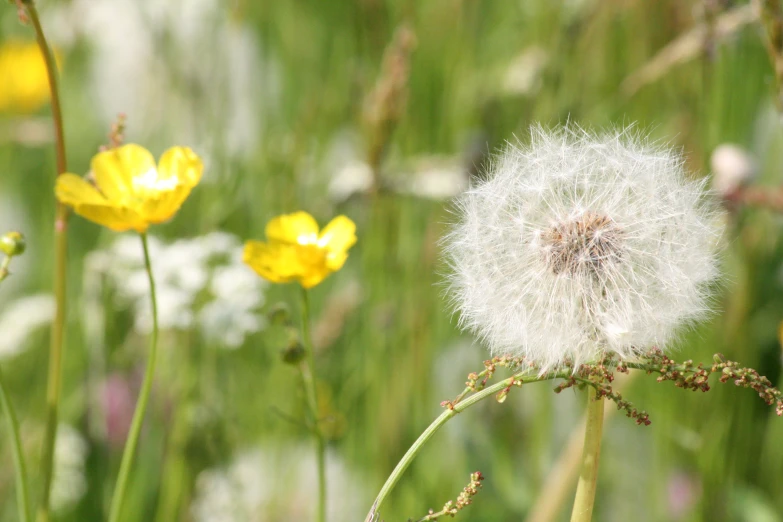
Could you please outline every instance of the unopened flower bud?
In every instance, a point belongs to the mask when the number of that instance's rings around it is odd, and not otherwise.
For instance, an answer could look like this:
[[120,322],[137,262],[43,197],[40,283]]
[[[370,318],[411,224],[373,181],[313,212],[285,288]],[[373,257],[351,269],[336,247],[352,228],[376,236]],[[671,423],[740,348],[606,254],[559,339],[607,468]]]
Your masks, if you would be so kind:
[[24,237],[21,233],[13,231],[15,232],[9,232],[0,237],[0,249],[8,256],[17,256],[23,254],[26,247],[26,243]]
[[281,357],[284,363],[293,365],[297,364],[303,360],[305,356],[305,352],[304,348],[301,343],[297,340],[290,342],[285,349],[281,351]]
[[290,322],[290,312],[288,306],[284,303],[281,302],[276,304],[269,310],[268,315],[268,319],[271,324],[275,325],[279,325],[286,324]]

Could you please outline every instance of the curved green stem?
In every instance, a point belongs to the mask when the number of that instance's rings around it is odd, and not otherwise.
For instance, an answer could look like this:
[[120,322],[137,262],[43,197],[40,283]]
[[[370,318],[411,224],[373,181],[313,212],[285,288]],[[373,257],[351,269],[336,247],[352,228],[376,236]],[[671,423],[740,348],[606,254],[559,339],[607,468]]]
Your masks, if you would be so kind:
[[[54,289],[56,308],[51,330],[47,390],[47,409],[42,462],[42,498],[37,518],[39,522],[49,522],[51,484],[53,476],[53,465],[61,387],[61,375],[63,344],[66,316],[66,304],[67,208],[62,204],[56,201],[55,234],[55,264]],[[57,170],[58,176],[67,171],[64,130],[58,83],[58,74],[55,58],[45,36],[37,10],[32,0],[24,0],[22,2],[35,31],[37,42],[45,61],[50,91],[55,139]]]
[[486,388],[454,404],[435,419],[406,452],[384,484],[364,522],[373,522],[376,518],[385,499],[397,483],[410,464],[430,438],[451,418],[471,406],[492,395],[506,391],[512,386],[558,378],[565,378],[570,375],[570,371],[561,371],[540,376],[535,374],[531,375],[528,370],[516,374],[500,382]]
[[0,371],[0,402],[2,402],[2,407],[8,419],[9,429],[11,433],[13,458],[14,458],[18,514],[20,522],[30,522],[29,493],[25,460],[21,440],[18,420],[10,398],[2,371]]
[[135,454],[151,390],[156,362],[158,327],[157,305],[154,279],[150,259],[146,233],[140,233],[144,253],[145,267],[148,275],[150,287],[151,309],[153,324],[149,357],[137,404],[134,413],[128,437],[123,454],[116,486],[112,499],[110,510],[109,522],[118,522],[122,509],[131,469]]
[[314,373],[315,368],[312,341],[310,330],[310,308],[308,289],[302,288],[302,326],[303,340],[306,356],[300,367],[312,423],[312,428],[316,441],[316,452],[318,485],[317,522],[326,522],[326,477],[325,454],[325,440],[319,425],[319,416]]
[[[188,350],[175,379],[169,386],[173,387],[176,398],[172,415],[172,422],[168,430],[164,456],[161,465],[161,485],[154,522],[167,522],[178,521],[182,519],[183,504],[192,488],[193,475],[189,459],[188,445],[191,439],[191,408],[197,399],[197,391],[204,383],[199,381],[198,368],[202,363],[202,356],[198,350]],[[183,339],[181,343],[186,344],[188,339]]]
[[57,173],[61,174],[67,171],[67,166],[62,113],[59,92],[59,80],[56,62],[54,55],[46,39],[35,4],[30,0],[22,1],[35,31],[37,43],[45,60],[50,91],[52,108],[52,113],[55,135],[56,158],[57,164]]
[[597,398],[596,390],[591,385],[587,389],[588,400],[586,414],[585,439],[582,460],[582,465],[571,518],[571,522],[589,522],[592,517],[597,483],[604,415],[604,402],[602,398]]

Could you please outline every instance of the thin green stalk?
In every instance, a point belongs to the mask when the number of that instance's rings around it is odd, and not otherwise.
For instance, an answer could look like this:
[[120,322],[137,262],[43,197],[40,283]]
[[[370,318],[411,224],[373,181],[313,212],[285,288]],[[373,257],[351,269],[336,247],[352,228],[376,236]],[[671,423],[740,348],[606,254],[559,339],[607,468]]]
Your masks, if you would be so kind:
[[316,450],[318,485],[317,522],[326,522],[326,477],[325,454],[325,441],[319,423],[319,416],[314,373],[315,368],[312,341],[310,330],[310,308],[308,289],[302,288],[302,326],[303,340],[306,356],[300,367],[312,423],[312,430],[316,440]]
[[154,279],[150,259],[146,233],[140,233],[142,243],[146,270],[148,275],[150,287],[151,308],[153,323],[149,356],[145,373],[122,458],[117,483],[112,499],[110,510],[109,522],[118,522],[122,509],[131,469],[135,454],[151,390],[156,362],[158,331],[158,320],[156,296]]
[[[200,356],[197,350],[189,350],[187,356],[178,372],[177,379],[177,402],[174,410],[172,424],[170,428],[163,461],[161,468],[161,486],[156,513],[154,518],[155,522],[167,522],[176,521],[181,519],[180,513],[183,502],[191,488],[191,478],[190,467],[187,454],[187,446],[190,439],[191,425],[189,413],[193,405],[195,392],[199,385],[199,379],[196,371]],[[182,344],[186,344],[188,340],[184,338]]]
[[[17,508],[20,522],[30,522],[29,488],[24,455],[20,434],[19,424],[2,371],[0,371],[0,402],[3,410],[7,417],[11,436],[15,473],[15,481],[17,496]],[[25,245],[23,237],[20,233],[11,232],[4,235],[0,239],[2,243],[2,249],[6,254],[0,265],[0,282],[10,274],[9,269],[11,258],[24,252]]]
[[490,396],[508,389],[515,384],[523,384],[558,378],[567,378],[571,372],[564,371],[548,374],[541,376],[523,371],[484,389],[458,402],[440,414],[419,437],[408,450],[399,462],[385,482],[374,502],[371,510],[366,517],[365,522],[373,522],[376,518],[385,499],[397,483],[410,464],[424,446],[430,439],[448,420],[469,407]]
[[190,425],[185,413],[188,408],[187,400],[183,400],[178,404],[166,449],[165,458],[161,467],[162,482],[158,504],[154,520],[158,522],[168,522],[180,520],[180,511],[182,502],[187,493],[189,481],[189,469],[186,452],[186,447],[190,430]]
[[9,429],[11,433],[13,458],[14,458],[18,514],[20,522],[30,522],[29,492],[26,467],[20,434],[19,425],[15,411],[12,405],[8,391],[2,371],[0,371],[0,402],[2,402],[2,407],[8,419]]
[[592,517],[596,491],[604,416],[604,402],[602,398],[597,398],[596,390],[591,385],[587,389],[588,400],[586,414],[585,437],[582,459],[582,465],[571,518],[571,522],[589,522]]
[[[60,398],[64,332],[66,319],[66,304],[67,208],[62,204],[56,201],[55,234],[55,263],[54,288],[56,308],[51,330],[47,390],[47,402],[46,425],[41,467],[42,485],[42,498],[37,518],[39,522],[48,522],[50,517],[50,494],[53,471],[54,450],[58,423],[58,413]],[[58,84],[58,73],[55,58],[45,36],[37,10],[32,0],[24,0],[22,2],[35,31],[37,42],[45,61],[50,91],[55,139],[57,174],[62,174],[67,171],[67,167],[63,121]]]

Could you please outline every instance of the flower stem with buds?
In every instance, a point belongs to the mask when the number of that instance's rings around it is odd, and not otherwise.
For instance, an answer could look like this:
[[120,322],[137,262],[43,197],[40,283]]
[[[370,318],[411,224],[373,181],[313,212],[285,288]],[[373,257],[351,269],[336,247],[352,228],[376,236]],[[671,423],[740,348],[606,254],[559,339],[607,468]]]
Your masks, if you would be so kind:
[[153,326],[151,338],[150,351],[143,381],[123,454],[116,486],[112,499],[110,510],[109,522],[118,522],[121,514],[130,473],[135,454],[151,390],[156,361],[158,330],[158,323],[157,304],[154,279],[150,259],[146,233],[140,234],[144,254],[145,266],[148,276],[150,288],[151,308]]
[[597,395],[597,390],[591,386],[587,386],[588,399],[586,416],[585,439],[582,460],[582,465],[571,518],[571,522],[589,522],[592,517],[596,491],[604,416],[604,400]]
[[[63,344],[66,316],[66,303],[67,209],[62,203],[56,202],[55,232],[55,265],[54,288],[56,307],[51,333],[47,387],[47,405],[46,426],[42,459],[42,498],[37,517],[38,522],[49,522],[50,494],[53,473],[54,450],[58,421],[58,413],[61,390],[61,375]],[[63,123],[58,84],[58,73],[55,59],[46,39],[35,4],[32,0],[17,0],[20,6],[20,13],[25,13],[34,28],[37,42],[45,62],[50,90],[55,140],[57,175],[65,173],[67,169]]]
[[[25,461],[18,419],[10,397],[4,374],[0,370],[0,401],[3,411],[7,418],[11,437],[11,447],[14,461],[17,498],[17,508],[19,522],[30,522],[29,488]],[[20,233],[11,232],[0,238],[0,248],[6,254],[0,265],[0,281],[4,280],[10,273],[8,269],[11,259],[16,255],[20,255],[24,250],[24,240]]]
[[316,450],[318,485],[317,522],[326,522],[326,477],[325,454],[325,440],[319,424],[318,404],[314,374],[315,367],[312,340],[310,330],[310,307],[308,290],[302,287],[302,334],[305,351],[305,358],[299,366],[301,373],[307,399],[307,403],[312,423],[311,427],[316,441]]
[[2,404],[2,408],[7,418],[11,434],[12,450],[15,468],[15,475],[17,498],[18,515],[20,522],[30,522],[29,497],[29,493],[26,468],[23,450],[21,440],[18,420],[14,409],[12,405],[3,373],[0,370],[0,401]]
[[413,460],[433,435],[450,419],[462,411],[488,397],[497,394],[497,401],[503,402],[509,390],[514,386],[520,386],[527,383],[566,377],[572,372],[566,370],[540,375],[532,373],[527,369],[464,398],[467,393],[472,390],[473,386],[469,387],[459,395],[457,401],[443,403],[447,409],[437,417],[412,445],[399,462],[385,482],[364,522],[373,522],[377,517],[384,501]]
[[428,514],[416,522],[429,522],[437,520],[444,517],[454,518],[461,510],[472,503],[473,498],[482,487],[481,483],[484,479],[482,473],[477,471],[471,474],[471,481],[463,490],[459,495],[456,501],[448,501],[440,511],[430,510]]

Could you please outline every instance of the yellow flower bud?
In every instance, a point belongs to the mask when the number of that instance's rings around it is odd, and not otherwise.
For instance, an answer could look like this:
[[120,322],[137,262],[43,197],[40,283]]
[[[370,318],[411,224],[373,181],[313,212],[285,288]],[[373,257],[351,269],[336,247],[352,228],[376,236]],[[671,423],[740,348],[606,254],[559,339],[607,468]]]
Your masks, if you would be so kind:
[[7,233],[0,237],[0,250],[10,257],[20,255],[24,253],[26,246],[26,242],[23,235],[19,232],[12,231]]

